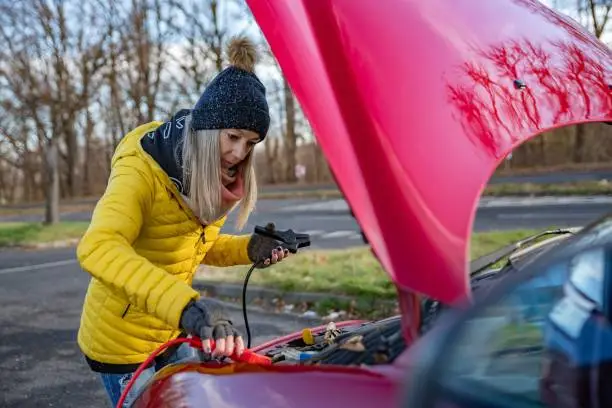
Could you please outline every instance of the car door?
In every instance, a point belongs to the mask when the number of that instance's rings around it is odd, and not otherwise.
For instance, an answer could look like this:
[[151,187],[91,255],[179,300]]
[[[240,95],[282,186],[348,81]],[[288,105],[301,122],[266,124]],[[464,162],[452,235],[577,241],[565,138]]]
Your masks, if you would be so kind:
[[610,285],[612,273],[612,218],[606,218],[505,279],[476,304],[466,310],[450,312],[441,319],[438,330],[432,330],[430,339],[424,338],[430,350],[411,356],[411,375],[404,406],[412,408],[419,407],[471,408],[486,407],[504,408],[531,407],[612,407],[612,392],[609,385],[612,378],[612,332],[610,306]]

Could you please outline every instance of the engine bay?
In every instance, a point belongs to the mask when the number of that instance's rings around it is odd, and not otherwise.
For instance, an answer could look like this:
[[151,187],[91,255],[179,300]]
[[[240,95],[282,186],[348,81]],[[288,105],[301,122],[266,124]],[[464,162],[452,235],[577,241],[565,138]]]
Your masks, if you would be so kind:
[[[255,352],[269,358],[272,365],[305,365],[373,366],[392,363],[407,347],[402,331],[402,320],[400,315],[376,321],[343,324],[329,323],[324,327],[302,329],[301,335],[260,349]],[[574,229],[559,229],[542,232],[529,237],[473,261],[470,266],[470,285],[473,294],[477,297],[505,276],[520,271],[524,262],[535,257],[574,233]],[[421,297],[419,331],[422,336],[434,326],[441,314],[450,307],[433,298]],[[299,236],[301,245],[308,246],[309,240],[307,234],[296,234],[292,231],[277,231],[272,224],[265,227],[256,227],[258,233],[271,235],[295,245]],[[254,264],[245,277],[242,300],[244,317],[249,347],[251,338],[246,307],[246,292],[249,278],[255,267]]]
[[[329,323],[325,330],[315,333],[308,329],[303,329],[301,337],[272,347],[263,353],[272,360],[272,364],[314,365],[370,366],[391,363],[405,350],[406,346],[401,327],[401,316],[395,316],[381,320],[339,327],[333,322]],[[506,275],[520,272],[522,264],[540,254],[576,232],[572,230],[554,230],[534,235],[498,253],[471,275],[470,283],[472,292],[478,297]],[[449,307],[434,299],[423,297],[421,301],[421,320],[419,330],[421,335],[429,331],[443,312]],[[559,235],[535,244],[535,240],[550,235]],[[501,266],[496,268],[492,266],[504,259],[508,260]]]
[[338,328],[334,322],[330,322],[324,331],[319,333],[314,333],[307,329],[303,330],[301,338],[275,346],[265,352],[275,365],[285,364],[316,365],[324,365],[328,364],[348,366],[374,365],[390,363],[403,352],[406,346],[401,330],[401,316],[395,316],[382,320]]

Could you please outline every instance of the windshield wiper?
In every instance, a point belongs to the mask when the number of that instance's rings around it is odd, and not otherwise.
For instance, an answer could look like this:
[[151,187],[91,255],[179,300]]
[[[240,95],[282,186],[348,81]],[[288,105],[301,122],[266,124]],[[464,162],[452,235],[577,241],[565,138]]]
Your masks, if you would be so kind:
[[494,265],[503,259],[511,255],[516,251],[523,248],[523,247],[544,236],[549,235],[575,234],[577,229],[571,228],[566,228],[562,229],[549,230],[541,232],[518,241],[503,247],[493,252],[476,259],[476,260],[470,262],[470,277]]

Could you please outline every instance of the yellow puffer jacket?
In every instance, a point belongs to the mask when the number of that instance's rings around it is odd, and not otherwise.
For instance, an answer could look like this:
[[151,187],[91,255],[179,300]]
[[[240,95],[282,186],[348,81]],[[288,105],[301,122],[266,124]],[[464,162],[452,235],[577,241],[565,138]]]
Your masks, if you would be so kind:
[[153,122],[139,127],[123,137],[113,157],[107,189],[94,210],[91,224],[78,245],[77,256],[83,269],[93,275],[85,299],[78,336],[78,344],[86,357],[99,363],[124,365],[141,363],[161,344],[179,335],[179,322],[182,311],[188,302],[200,296],[191,286],[195,271],[200,263],[217,266],[227,266],[250,263],[247,253],[247,245],[251,235],[239,236],[219,234],[226,217],[204,228],[187,206],[165,172],[142,148],[139,139],[163,123]]

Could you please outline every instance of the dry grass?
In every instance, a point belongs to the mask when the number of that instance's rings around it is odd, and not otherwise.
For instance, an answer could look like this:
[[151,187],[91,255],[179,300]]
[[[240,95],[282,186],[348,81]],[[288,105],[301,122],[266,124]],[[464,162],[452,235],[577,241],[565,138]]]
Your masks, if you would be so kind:
[[70,239],[80,238],[86,230],[88,226],[88,222],[62,222],[56,225],[46,226],[41,223],[0,223],[0,247],[19,246],[37,244]]
[[[286,291],[319,292],[379,299],[393,299],[395,295],[395,288],[379,263],[366,246],[342,250],[309,250],[293,256],[273,267],[257,270],[251,276],[249,284]],[[504,245],[536,233],[531,230],[514,230],[510,231],[479,233],[474,234],[472,245],[472,257],[479,257]],[[243,266],[226,268],[219,268],[204,266],[198,273],[199,278],[209,281],[236,283],[242,283],[248,268]]]

